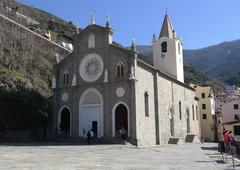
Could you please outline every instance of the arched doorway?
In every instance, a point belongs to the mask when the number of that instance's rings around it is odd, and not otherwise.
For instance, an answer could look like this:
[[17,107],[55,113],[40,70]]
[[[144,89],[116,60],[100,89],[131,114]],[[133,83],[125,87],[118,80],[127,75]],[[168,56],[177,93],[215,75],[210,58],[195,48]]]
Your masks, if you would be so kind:
[[71,119],[70,121],[71,117],[70,119],[71,115],[70,111],[67,107],[63,107],[65,108],[62,108],[59,114],[58,121],[58,128],[60,131],[60,135],[66,137],[70,136],[71,124]]
[[119,131],[123,126],[126,131],[126,135],[127,133],[128,137],[130,136],[129,125],[130,127],[129,121],[130,123],[129,118],[129,110],[126,104],[125,104],[121,102],[119,103],[118,103],[114,106],[113,110],[112,123],[112,136],[114,137],[118,136],[119,132]]
[[95,138],[96,137],[103,137],[103,128],[104,130],[103,121],[103,103],[102,96],[100,93],[100,92],[93,88],[89,88],[91,89],[88,89],[82,94],[79,105],[79,136],[85,137],[87,135],[87,131],[93,130]]
[[186,115],[187,129],[187,133],[190,133],[190,116],[189,109],[187,109],[186,111]]

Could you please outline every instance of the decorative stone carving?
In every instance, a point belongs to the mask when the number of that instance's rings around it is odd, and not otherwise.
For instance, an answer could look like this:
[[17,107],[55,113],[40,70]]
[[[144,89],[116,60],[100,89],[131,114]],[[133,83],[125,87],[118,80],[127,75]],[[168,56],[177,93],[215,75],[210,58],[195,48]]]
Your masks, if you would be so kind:
[[131,65],[130,69],[129,80],[134,80],[135,78],[135,69],[133,65]]
[[52,79],[52,89],[55,89],[56,87],[56,78],[54,76]]
[[77,85],[76,80],[76,75],[74,73],[72,81],[72,85],[71,86],[73,87]]
[[60,59],[58,53],[55,54],[56,62],[57,63],[61,62],[60,61]]
[[106,68],[104,74],[104,81],[102,82],[106,83],[109,82],[108,76],[108,72]]
[[170,119],[174,118],[175,114],[174,111],[174,107],[172,103],[170,106],[169,104],[168,111],[169,109],[168,114],[168,118]]
[[61,100],[65,102],[67,102],[69,98],[69,95],[67,93],[63,93],[61,97]]
[[116,91],[117,98],[118,97],[123,97],[125,95],[125,91],[123,87],[118,87]]
[[93,82],[97,80],[102,74],[103,70],[104,67],[102,58],[97,54],[90,54],[86,56],[85,56],[81,62],[80,65],[79,72],[80,70],[80,75],[83,80],[87,82]]

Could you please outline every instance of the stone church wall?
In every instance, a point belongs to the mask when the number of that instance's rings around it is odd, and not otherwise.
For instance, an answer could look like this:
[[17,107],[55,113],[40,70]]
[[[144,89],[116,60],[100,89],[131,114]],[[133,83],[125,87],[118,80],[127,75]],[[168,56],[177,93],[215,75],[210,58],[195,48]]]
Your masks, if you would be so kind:
[[[137,134],[138,146],[143,146],[141,145],[150,146],[155,145],[156,143],[155,113],[154,92],[154,72],[148,68],[137,67],[136,70],[137,81],[136,82],[136,98],[135,96],[136,102],[136,117],[137,123],[136,122],[137,129],[136,127]],[[149,105],[149,115],[148,118],[145,114],[145,110],[144,93],[146,92],[148,93]]]
[[[193,134],[199,134],[199,123],[197,119],[196,121],[196,111],[195,109],[197,105],[197,101],[195,101],[195,92],[186,87],[175,82],[160,76],[158,78],[158,93],[159,109],[159,113],[160,135],[160,144],[165,144],[167,143],[169,139],[171,134],[170,131],[170,125],[171,113],[170,109],[172,105],[173,106],[174,128],[174,137],[176,137],[185,138],[187,133],[187,109],[189,110],[190,128],[190,133]],[[181,118],[180,120],[179,105],[179,100],[181,103]],[[193,121],[192,110],[192,104],[194,107],[194,112],[195,116]]]

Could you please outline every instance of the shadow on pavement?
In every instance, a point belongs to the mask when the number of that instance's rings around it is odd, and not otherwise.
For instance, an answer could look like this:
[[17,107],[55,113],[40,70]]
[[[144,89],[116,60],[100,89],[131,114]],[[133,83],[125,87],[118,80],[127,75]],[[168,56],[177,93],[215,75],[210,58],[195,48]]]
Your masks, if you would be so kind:
[[213,161],[195,161],[200,163],[209,162],[215,162]]
[[202,150],[218,150],[218,147],[201,147]]
[[215,159],[216,163],[221,164],[225,164],[227,163],[223,160],[216,160]]
[[25,141],[23,142],[0,142],[0,146],[86,146],[103,145],[127,145],[124,143],[121,144],[117,143],[98,143],[93,141],[89,143],[85,142],[81,142],[73,141],[75,142],[61,141]]

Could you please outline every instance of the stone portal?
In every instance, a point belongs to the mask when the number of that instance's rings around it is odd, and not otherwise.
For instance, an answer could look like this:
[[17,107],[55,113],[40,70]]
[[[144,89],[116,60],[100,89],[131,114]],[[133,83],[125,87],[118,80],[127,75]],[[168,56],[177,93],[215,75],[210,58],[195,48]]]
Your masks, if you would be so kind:
[[128,134],[128,111],[126,107],[122,104],[119,104],[116,109],[115,112],[115,131],[116,133],[114,134],[119,134],[119,130],[121,129],[122,125],[126,131],[126,134]]
[[103,111],[102,113],[103,107],[102,97],[101,95],[96,89],[92,88],[86,90],[81,97],[79,107],[79,136],[86,137],[88,131],[93,130],[95,138],[96,137],[103,137]]
[[61,113],[60,120],[59,119],[59,124],[60,134],[66,136],[70,136],[70,113],[69,109],[65,108],[64,108]]

